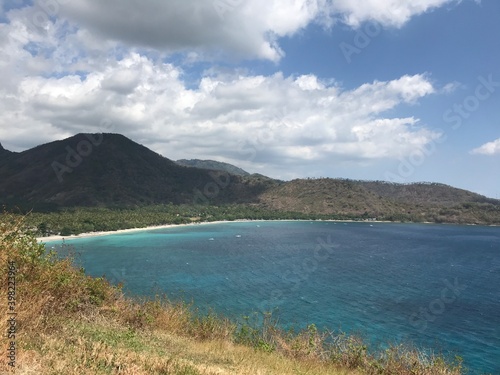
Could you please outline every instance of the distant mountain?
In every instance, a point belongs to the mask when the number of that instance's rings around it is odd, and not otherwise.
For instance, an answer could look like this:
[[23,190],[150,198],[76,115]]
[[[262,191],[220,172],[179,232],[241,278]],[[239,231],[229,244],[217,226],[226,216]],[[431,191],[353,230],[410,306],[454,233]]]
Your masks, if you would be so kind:
[[[298,179],[287,182],[277,180],[258,174],[250,175],[241,169],[226,163],[196,160],[174,162],[119,134],[79,134],[64,140],[48,143],[20,153],[12,153],[0,147],[0,205],[40,209],[55,209],[59,207],[86,206],[98,206],[117,207],[165,203],[180,204],[248,204],[267,210],[329,215],[333,217],[393,220],[403,221],[493,224],[500,224],[500,201],[467,191],[436,183],[397,184],[380,181],[357,181],[342,179]],[[194,165],[188,167],[179,165],[179,162]]]
[[495,205],[499,205],[500,201],[495,199],[490,198],[465,190],[452,187],[444,184],[434,183],[423,183],[401,184],[379,181],[359,181],[358,183],[369,191],[378,195],[401,203],[424,204],[453,205],[465,203],[490,203]]
[[398,212],[402,206],[367,190],[356,181],[339,179],[321,178],[323,179],[297,179],[274,187],[264,192],[260,197],[261,204],[269,208],[279,210],[286,210],[308,213],[332,214],[336,213],[343,214],[352,214],[361,216],[366,212],[372,217],[376,217],[386,213]]
[[183,167],[137,143],[119,134],[80,134],[64,140],[48,143],[14,155],[0,162],[0,203],[29,205],[50,204],[57,206],[85,206],[138,205],[158,203],[208,203],[253,202],[261,191],[267,188],[266,184],[242,182],[241,177],[218,171]]
[[398,184],[380,181],[362,181],[322,178],[324,179],[298,179],[283,184],[275,185],[260,195],[260,204],[264,207],[270,209],[296,211],[305,213],[332,214],[365,218],[375,218],[385,220],[412,221],[420,222],[424,221],[435,222],[493,224],[500,224],[500,200],[488,198],[475,193],[441,184],[431,183]]
[[228,163],[211,160],[190,159],[190,160],[186,159],[176,160],[177,164],[188,167],[192,167],[204,169],[224,171],[234,175],[244,176],[248,176],[251,174],[240,168]]

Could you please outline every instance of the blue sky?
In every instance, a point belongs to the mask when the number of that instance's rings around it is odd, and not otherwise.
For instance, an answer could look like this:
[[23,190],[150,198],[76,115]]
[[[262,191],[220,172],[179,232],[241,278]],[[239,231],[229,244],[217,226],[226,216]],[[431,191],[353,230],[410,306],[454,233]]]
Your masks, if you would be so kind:
[[232,163],[249,171],[284,179],[303,177],[338,177],[402,182],[425,181],[441,182],[500,199],[500,42],[500,2],[489,0],[287,0],[107,0],[46,0],[34,1],[0,0],[0,65],[3,73],[0,79],[0,141],[7,150],[19,151],[81,132],[114,132],[123,134],[171,159],[190,158],[212,159]]

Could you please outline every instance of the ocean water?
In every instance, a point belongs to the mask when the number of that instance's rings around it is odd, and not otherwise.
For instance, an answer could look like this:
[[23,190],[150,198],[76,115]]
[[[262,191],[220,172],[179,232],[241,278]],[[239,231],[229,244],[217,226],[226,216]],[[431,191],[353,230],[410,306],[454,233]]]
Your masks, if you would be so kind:
[[[66,242],[77,261],[91,276],[105,276],[115,283],[122,282],[126,293],[139,296],[165,294],[170,298],[191,301],[204,312],[210,308],[234,319],[257,312],[271,311],[283,326],[301,328],[312,322],[321,328],[361,335],[375,348],[382,347],[388,343],[411,342],[420,347],[462,356],[471,373],[500,374],[500,228],[494,227],[383,223],[297,222],[259,222],[255,221],[178,227],[71,240]],[[47,247],[55,246],[63,256],[68,250],[56,242],[48,242]]]

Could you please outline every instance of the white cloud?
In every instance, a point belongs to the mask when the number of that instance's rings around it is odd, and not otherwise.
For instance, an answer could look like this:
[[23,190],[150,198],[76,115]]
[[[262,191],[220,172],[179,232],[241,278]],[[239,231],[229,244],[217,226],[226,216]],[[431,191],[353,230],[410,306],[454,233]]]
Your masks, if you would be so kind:
[[233,75],[205,76],[197,88],[188,88],[182,80],[182,70],[175,65],[159,62],[132,52],[120,61],[110,61],[107,65],[84,76],[74,74],[60,77],[27,76],[21,80],[16,93],[0,93],[0,122],[5,123],[16,123],[19,131],[4,128],[0,129],[0,138],[4,144],[17,144],[28,135],[25,143],[30,144],[34,134],[45,141],[59,139],[80,132],[99,132],[103,120],[112,122],[114,132],[122,133],[150,147],[170,158],[211,158],[257,167],[264,163],[269,165],[268,171],[277,172],[292,164],[298,168],[348,160],[359,162],[404,156],[437,138],[438,134],[417,125],[418,119],[385,117],[383,113],[405,103],[411,104],[420,98],[433,93],[433,87],[424,75],[404,76],[396,80],[366,84],[354,90],[345,90],[338,86],[324,84],[315,75],[284,77],[280,72],[271,76]]
[[[275,0],[232,1],[178,0],[161,1],[151,0],[109,0],[105,1],[91,0],[72,0],[61,7],[62,14],[77,22],[85,28],[102,37],[122,42],[130,46],[148,47],[169,52],[189,52],[198,51],[200,56],[213,58],[219,54],[228,55],[238,58],[260,58],[275,61],[279,60],[283,53],[276,42],[276,38],[293,34],[305,27],[316,18],[319,11],[318,1],[302,0],[283,2]],[[221,11],[219,3],[225,4]]]
[[184,52],[200,59],[211,59],[223,56],[235,58],[255,58],[278,61],[283,55],[278,38],[295,34],[314,22],[330,26],[339,19],[353,28],[366,21],[375,21],[385,26],[400,27],[413,17],[449,3],[458,3],[458,0],[295,0],[291,1],[273,0],[170,0],[166,1],[152,0],[78,0],[64,1],[58,0],[64,4],[57,8],[61,15],[69,18],[98,37],[125,43],[129,46],[148,47],[169,53],[176,52]]
[[400,27],[406,23],[413,17],[442,6],[449,3],[459,3],[461,0],[337,0],[332,2],[333,11],[341,16],[343,21],[350,26],[357,27],[362,23],[368,21],[373,21],[381,24],[385,26]]
[[457,90],[462,87],[462,84],[458,82],[455,81],[455,82],[448,83],[443,86],[440,90],[441,93],[446,94],[451,94],[455,92]]
[[498,139],[487,143],[471,151],[472,154],[486,155],[490,156],[500,154],[500,138]]
[[[376,81],[348,90],[339,85],[323,81],[313,74],[298,76],[285,76],[280,72],[267,76],[241,72],[222,72],[209,68],[201,74],[199,84],[186,84],[181,63],[169,63],[164,52],[183,51],[188,62],[225,55],[278,61],[283,53],[278,44],[279,37],[296,33],[310,24],[328,16],[355,15],[359,22],[371,18],[386,19],[377,10],[382,1],[367,1],[373,17],[364,16],[363,3],[322,0],[297,0],[285,2],[274,0],[232,1],[236,6],[226,10],[221,19],[211,1],[177,0],[165,1],[141,0],[117,1],[77,0],[67,1],[57,0],[59,6],[54,18],[39,27],[32,23],[36,8],[30,7],[9,11],[10,24],[0,23],[0,124],[0,140],[5,147],[16,151],[77,133],[102,131],[102,123],[113,123],[112,129],[144,144],[170,158],[209,158],[231,162],[253,170],[260,168],[269,175],[280,176],[292,165],[296,171],[324,170],[335,164],[348,162],[361,165],[377,160],[402,158],[440,136],[419,123],[419,119],[409,116],[398,118],[392,111],[402,105],[411,105],[436,91],[426,75],[407,75],[388,81]],[[438,5],[438,1],[416,1],[420,6],[393,1],[385,4],[390,8],[408,10],[400,14],[417,14]]]

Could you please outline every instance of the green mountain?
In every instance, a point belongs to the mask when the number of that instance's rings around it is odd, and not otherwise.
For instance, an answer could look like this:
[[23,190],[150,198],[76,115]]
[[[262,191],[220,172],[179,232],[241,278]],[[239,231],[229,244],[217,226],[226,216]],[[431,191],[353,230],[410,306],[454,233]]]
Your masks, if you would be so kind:
[[234,175],[244,176],[248,176],[251,174],[240,168],[228,163],[211,160],[189,159],[181,159],[176,161],[176,163],[182,166],[213,170],[224,171]]
[[[464,190],[441,184],[431,183],[397,184],[380,181],[357,181],[341,179],[298,179],[288,182],[280,181],[258,174],[251,175],[236,167],[225,163],[195,160],[187,161],[188,167],[180,165],[119,134],[79,134],[64,140],[48,143],[20,153],[12,153],[0,147],[0,205],[15,206],[28,209],[51,210],[61,207],[91,206],[110,207],[128,207],[158,204],[201,204],[210,205],[243,204],[255,210],[321,215],[336,218],[356,218],[405,221],[492,224],[500,224],[500,201]],[[246,208],[242,206],[235,211],[244,212]]]
[[183,167],[137,143],[119,134],[79,134],[70,138],[45,144],[0,160],[0,204],[28,206],[48,205],[59,206],[124,206],[163,203],[243,203],[254,202],[259,193],[266,188],[266,184],[243,182],[240,176],[229,175],[225,172]]

